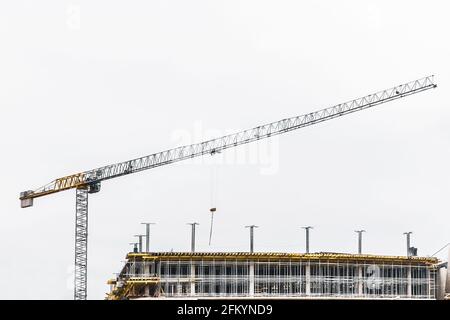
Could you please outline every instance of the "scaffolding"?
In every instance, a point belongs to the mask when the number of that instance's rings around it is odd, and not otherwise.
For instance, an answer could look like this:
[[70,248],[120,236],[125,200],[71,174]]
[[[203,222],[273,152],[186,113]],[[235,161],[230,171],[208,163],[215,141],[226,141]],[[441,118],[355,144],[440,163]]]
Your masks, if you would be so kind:
[[127,262],[115,282],[109,295],[109,299],[126,299],[152,297],[186,298],[186,297],[211,298],[237,297],[326,298],[382,299],[436,299],[436,258],[401,257],[393,257],[366,255],[332,254],[326,253],[317,254],[225,253],[149,253],[147,254],[129,254]]

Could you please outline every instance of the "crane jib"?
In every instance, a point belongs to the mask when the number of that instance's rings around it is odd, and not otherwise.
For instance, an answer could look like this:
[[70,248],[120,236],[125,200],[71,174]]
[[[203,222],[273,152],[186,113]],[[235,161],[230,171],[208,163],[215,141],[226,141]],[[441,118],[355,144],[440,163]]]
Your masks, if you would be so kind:
[[207,154],[213,154],[229,148],[277,135],[315,124],[401,98],[436,87],[433,76],[429,76],[381,91],[353,100],[300,116],[288,118],[211,140],[167,150],[139,158],[98,168],[80,173],[59,178],[38,189],[25,191],[20,194],[21,206],[28,207],[33,205],[33,199],[65,190],[77,188],[87,188],[89,193],[99,192],[101,180],[102,181],[176,162]]

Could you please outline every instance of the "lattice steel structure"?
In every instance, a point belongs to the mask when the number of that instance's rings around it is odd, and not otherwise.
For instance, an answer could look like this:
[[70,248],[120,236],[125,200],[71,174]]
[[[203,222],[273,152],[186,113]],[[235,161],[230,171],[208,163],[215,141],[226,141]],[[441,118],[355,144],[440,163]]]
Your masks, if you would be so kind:
[[26,191],[21,196],[22,200],[34,198],[68,189],[86,185],[94,186],[102,181],[183,160],[207,154],[212,154],[225,149],[248,143],[301,128],[375,106],[436,87],[432,75],[388,89],[311,113],[285,119],[214,139],[199,143],[178,147],[139,158],[102,167],[57,179],[46,185],[33,191]]
[[76,189],[76,208],[75,231],[75,266],[74,289],[74,296],[75,300],[85,300],[87,296],[87,254],[88,224],[88,189],[81,187]]
[[[106,166],[56,179],[40,188],[26,191],[20,193],[21,208],[33,206],[33,199],[69,189],[85,190],[86,213],[87,211],[87,193],[94,193],[99,192],[102,181],[196,157],[208,154],[214,154],[219,151],[245,144],[298,129],[382,104],[436,87],[433,76],[429,76],[381,91],[353,100],[300,116],[288,118],[215,139],[171,149],[135,159]],[[77,220],[76,233],[80,230],[81,234],[76,234],[76,245],[86,242],[87,248],[87,232],[83,233],[87,228],[87,213],[86,220],[78,217],[78,206],[77,208]],[[76,248],[76,257],[80,256],[80,263],[75,267],[80,269],[86,265],[81,250]],[[76,284],[82,284],[82,288],[76,288],[75,293],[86,289],[85,282],[75,280]],[[80,279],[86,280],[86,270],[80,271]],[[75,298],[86,297],[85,293],[75,294]]]
[[115,280],[108,282],[113,285],[108,299],[119,299],[160,298],[164,297],[179,298],[263,297],[306,298],[403,299],[436,299],[436,284],[437,258],[417,258],[323,253],[315,254],[245,253],[151,253],[146,255],[129,254],[125,265]]

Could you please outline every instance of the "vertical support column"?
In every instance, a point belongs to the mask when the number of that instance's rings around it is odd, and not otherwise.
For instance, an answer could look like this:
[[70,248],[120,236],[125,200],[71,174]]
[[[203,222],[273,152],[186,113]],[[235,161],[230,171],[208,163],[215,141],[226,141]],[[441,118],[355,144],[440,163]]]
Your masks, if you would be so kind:
[[358,235],[358,254],[361,254],[362,252],[362,235],[361,231]]
[[408,298],[411,298],[412,296],[412,269],[410,264],[407,269],[407,294]]
[[254,261],[250,261],[249,264],[249,296],[252,297],[254,296],[255,290],[255,268]]
[[407,231],[409,232],[404,232],[404,235],[406,235],[406,241],[407,255],[408,257],[411,256],[410,237],[412,233],[411,231]]
[[150,243],[150,225],[148,224],[146,224],[146,253],[149,253]]
[[146,236],[145,234],[146,240],[146,251],[144,252],[149,253],[150,251],[150,225],[154,225],[156,223],[147,222],[143,222],[145,223],[140,223],[146,226]]
[[253,253],[254,251],[254,228],[258,228],[258,226],[254,225],[250,225],[245,227],[250,229],[250,253]]
[[195,276],[196,278],[195,269],[195,265],[193,261],[191,259],[190,268],[190,294],[191,296],[195,296],[196,295],[195,288]]
[[364,295],[363,284],[364,286],[363,271],[363,266],[359,265],[358,266],[358,296],[361,297]]
[[196,225],[199,225],[199,223],[195,222],[191,223],[188,223],[188,225],[191,225],[191,252],[195,252],[195,239],[196,235],[195,233],[196,229]]
[[75,231],[75,268],[74,291],[74,300],[87,300],[87,251],[88,229],[88,187],[81,187],[76,189],[76,208]]
[[306,295],[309,296],[311,295],[311,278],[310,265],[310,261],[308,261],[305,267],[305,271],[306,285],[305,292],[306,290]]
[[358,235],[358,254],[362,254],[362,233],[366,231],[364,230],[355,230],[355,231]]
[[250,252],[253,253],[254,251],[254,228],[252,228],[254,227],[250,228]]
[[144,277],[150,277],[152,276],[151,271],[151,267],[152,261],[146,260],[144,260]]
[[306,228],[306,253],[309,253],[309,228]]
[[138,237],[138,252],[141,253],[143,252],[143,243],[142,238],[146,235],[135,235],[135,237]]
[[150,284],[147,283],[145,286],[145,290],[144,295],[148,297],[150,296]]
[[308,253],[310,252],[310,244],[309,246],[310,240],[310,232],[309,234],[310,229],[314,229],[313,228],[312,226],[305,226],[307,227],[303,227],[301,228],[305,229],[306,239],[305,238],[306,244],[305,252]]
[[192,228],[191,243],[191,252],[195,252],[195,224],[196,223],[192,224]]

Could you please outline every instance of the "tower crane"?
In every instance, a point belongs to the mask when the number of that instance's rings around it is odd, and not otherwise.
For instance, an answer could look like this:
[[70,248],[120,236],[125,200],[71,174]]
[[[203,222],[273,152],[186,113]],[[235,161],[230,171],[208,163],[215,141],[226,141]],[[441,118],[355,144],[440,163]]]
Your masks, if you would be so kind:
[[204,155],[214,154],[223,150],[285,133],[358,111],[366,109],[436,87],[433,76],[429,76],[406,83],[356,99],[330,107],[299,116],[288,118],[217,138],[198,143],[182,146],[123,162],[108,165],[94,169],[58,178],[39,188],[25,191],[20,193],[21,208],[33,206],[33,199],[71,189],[76,189],[75,252],[75,259],[74,300],[83,300],[87,299],[87,252],[88,230],[88,194],[99,192],[103,181],[188,159]]

